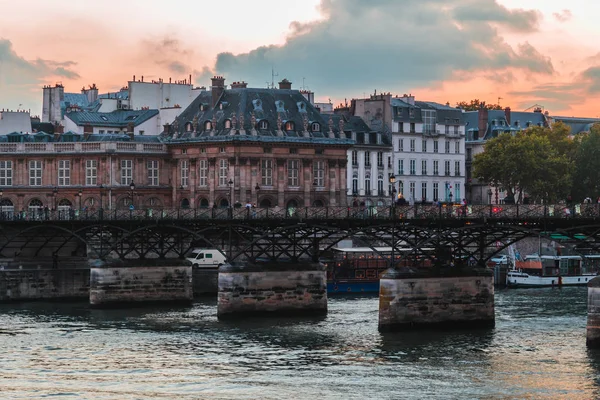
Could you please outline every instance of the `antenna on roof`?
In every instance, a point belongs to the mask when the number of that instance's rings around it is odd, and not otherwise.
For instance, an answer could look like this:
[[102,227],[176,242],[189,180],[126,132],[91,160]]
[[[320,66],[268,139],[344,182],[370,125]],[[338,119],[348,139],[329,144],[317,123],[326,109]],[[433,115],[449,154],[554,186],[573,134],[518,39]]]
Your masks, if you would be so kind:
[[303,84],[302,82],[302,90],[306,90],[305,81],[305,77],[303,77],[302,80]]
[[503,100],[503,98],[502,97],[498,97],[498,102],[497,103],[500,107],[501,100]]
[[271,85],[271,89],[274,89],[275,87],[274,82],[275,84],[274,80],[275,82],[275,77],[279,76],[277,72],[276,74],[273,67],[272,68],[271,76],[272,75]]

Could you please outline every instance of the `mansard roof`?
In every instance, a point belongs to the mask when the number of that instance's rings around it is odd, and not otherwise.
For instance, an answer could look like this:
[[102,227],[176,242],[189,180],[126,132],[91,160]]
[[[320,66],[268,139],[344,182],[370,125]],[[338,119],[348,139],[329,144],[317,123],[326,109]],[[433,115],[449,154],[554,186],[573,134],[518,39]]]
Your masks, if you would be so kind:
[[137,126],[159,114],[159,110],[117,110],[108,113],[83,111],[79,112],[71,112],[66,114],[65,117],[70,119],[79,126],[82,126],[88,124],[93,126],[112,127],[120,127],[125,128],[130,122]]
[[[323,116],[298,90],[251,88],[225,89],[213,108],[212,106],[212,93],[204,90],[179,116],[165,135],[173,141],[194,141],[215,140],[219,137],[239,137],[251,140],[266,140],[270,138],[287,142],[284,138],[291,139],[300,142],[317,140],[324,143],[351,145],[352,141],[347,138],[344,132],[346,128],[345,121],[341,134],[339,121],[331,126],[334,138],[330,137],[329,115]],[[291,123],[291,129],[285,130],[286,123]],[[226,128],[226,122],[232,126],[232,128]],[[188,128],[195,125],[195,131]],[[279,133],[278,123],[282,125]],[[216,127],[212,126],[214,120]],[[240,134],[241,129],[244,133]]]

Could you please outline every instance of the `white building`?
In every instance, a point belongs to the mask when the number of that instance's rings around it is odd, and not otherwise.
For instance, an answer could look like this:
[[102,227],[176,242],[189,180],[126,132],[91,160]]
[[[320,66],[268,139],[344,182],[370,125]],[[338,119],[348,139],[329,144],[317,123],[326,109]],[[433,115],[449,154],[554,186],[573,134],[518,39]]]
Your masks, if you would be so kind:
[[63,121],[65,132],[72,132],[82,134],[120,134],[131,133],[138,135],[156,136],[162,132],[157,123],[159,115],[158,110],[117,110],[109,113],[83,111],[67,112]]
[[0,110],[0,135],[4,135],[15,132],[22,133],[28,133],[32,132],[32,126],[31,122],[30,113],[26,111],[18,111]]
[[465,127],[461,110],[449,106],[431,102],[415,101],[414,96],[406,96],[391,98],[392,116],[392,124],[393,160],[398,190],[409,202],[422,202],[449,201],[460,202],[465,197]]

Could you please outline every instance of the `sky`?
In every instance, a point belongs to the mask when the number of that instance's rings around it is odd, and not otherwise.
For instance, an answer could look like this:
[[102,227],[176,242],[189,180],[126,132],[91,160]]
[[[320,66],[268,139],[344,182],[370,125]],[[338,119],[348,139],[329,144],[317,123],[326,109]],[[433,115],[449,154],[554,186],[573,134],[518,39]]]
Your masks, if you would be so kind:
[[63,83],[67,92],[78,92],[82,87],[96,83],[101,93],[118,90],[133,78],[182,80],[191,74],[195,85],[209,87],[211,75],[223,75],[228,83],[244,80],[252,87],[265,87],[272,81],[272,69],[276,73],[275,82],[285,78],[293,82],[293,87],[313,90],[316,100],[338,104],[375,93],[412,94],[419,100],[455,103],[477,99],[523,111],[538,104],[553,115],[597,117],[600,94],[600,49],[596,43],[600,33],[597,17],[600,13],[600,2],[585,0],[558,1],[552,0],[235,0],[206,1],[105,0],[99,1],[30,0],[26,1],[0,0],[0,109],[31,109],[33,116],[41,113],[42,86]]

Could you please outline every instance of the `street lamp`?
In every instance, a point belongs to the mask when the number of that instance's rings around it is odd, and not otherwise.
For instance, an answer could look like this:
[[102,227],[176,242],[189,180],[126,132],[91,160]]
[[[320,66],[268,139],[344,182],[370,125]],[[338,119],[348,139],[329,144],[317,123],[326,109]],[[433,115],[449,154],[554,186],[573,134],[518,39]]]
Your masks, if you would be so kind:
[[390,191],[391,199],[391,206],[394,206],[395,202],[395,192],[396,194],[395,182],[396,180],[394,175],[393,174],[389,174],[389,182],[391,187]]
[[255,188],[254,187],[256,194],[256,206],[258,207],[260,203],[259,202],[259,195],[260,187],[258,183],[256,183]]
[[3,196],[3,189],[4,188],[0,187],[0,219],[4,219],[4,212],[3,207],[4,207],[2,202]]
[[453,195],[451,191],[449,194],[449,200],[450,204],[453,204]]
[[234,182],[231,178],[228,182],[228,185],[230,189],[230,208],[234,209],[233,208],[233,186]]
[[54,204],[53,206],[53,210],[56,210],[56,199],[58,192],[58,187],[54,187],[52,192],[53,194],[53,200]]
[[135,208],[134,201],[135,189],[135,185],[133,181],[131,181],[130,186],[130,191],[131,207],[132,205],[134,209]]
[[82,193],[83,195],[81,188],[78,192],[77,197],[78,195],[79,201],[79,210],[81,213],[82,205]]
[[390,173],[388,177],[389,182],[392,188],[390,189],[391,194],[391,198],[390,215],[392,218],[391,242],[391,254],[390,267],[393,268],[395,264],[395,215],[396,217],[394,208],[395,204],[394,200],[395,186],[395,178],[394,174]]
[[487,192],[488,196],[488,204],[491,204],[492,202],[492,189],[490,188],[489,187]]
[[102,183],[99,187],[100,196],[99,215],[100,219],[103,219],[103,202],[104,186]]

